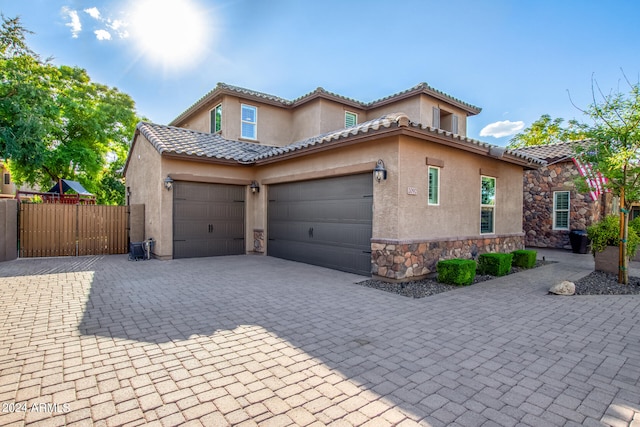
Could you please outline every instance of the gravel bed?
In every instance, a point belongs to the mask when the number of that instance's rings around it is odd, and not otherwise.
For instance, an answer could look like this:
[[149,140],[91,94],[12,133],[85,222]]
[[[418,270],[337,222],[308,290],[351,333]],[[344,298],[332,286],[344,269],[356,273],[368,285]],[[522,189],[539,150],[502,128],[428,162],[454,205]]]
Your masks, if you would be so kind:
[[[640,294],[640,277],[629,277],[629,285],[622,285],[617,282],[617,275],[595,271],[575,282],[576,290],[576,295],[636,295]],[[360,285],[393,293],[412,298],[422,298],[460,288],[459,286],[451,285],[440,283],[434,278],[428,278],[416,281],[392,283],[371,279],[357,283]],[[489,280],[496,278],[490,275],[476,275],[473,284]],[[534,268],[544,265],[552,263],[552,262],[538,260]],[[510,274],[516,273],[524,269],[513,267]]]
[[[426,297],[460,288],[459,286],[440,283],[435,278],[427,278],[416,281],[392,283],[371,279],[357,283],[360,285],[413,298],[421,298]],[[478,283],[496,278],[495,276],[487,275],[481,275],[477,274],[472,284]],[[538,260],[534,268],[553,263],[549,261],[544,261]],[[509,274],[517,273],[523,270],[522,268],[514,267]]]
[[576,295],[611,295],[640,294],[640,277],[629,277],[629,285],[624,285],[617,283],[617,275],[598,271],[594,271],[585,277],[575,282]]

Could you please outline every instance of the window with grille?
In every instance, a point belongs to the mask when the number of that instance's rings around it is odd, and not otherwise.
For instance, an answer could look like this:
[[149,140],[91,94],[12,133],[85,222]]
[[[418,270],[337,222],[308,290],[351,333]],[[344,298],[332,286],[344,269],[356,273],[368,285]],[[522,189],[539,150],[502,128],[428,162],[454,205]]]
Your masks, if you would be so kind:
[[428,171],[428,205],[439,205],[439,180],[440,168],[431,166],[429,166]]
[[553,213],[554,213],[553,219],[554,221],[553,225],[553,229],[560,230],[569,230],[570,196],[570,191],[555,191],[554,194]]
[[495,223],[495,211],[496,189],[496,179],[492,177],[481,176],[481,206],[480,229],[481,234],[485,234],[494,233]]
[[242,104],[241,109],[241,137],[249,139],[257,139],[257,107]]

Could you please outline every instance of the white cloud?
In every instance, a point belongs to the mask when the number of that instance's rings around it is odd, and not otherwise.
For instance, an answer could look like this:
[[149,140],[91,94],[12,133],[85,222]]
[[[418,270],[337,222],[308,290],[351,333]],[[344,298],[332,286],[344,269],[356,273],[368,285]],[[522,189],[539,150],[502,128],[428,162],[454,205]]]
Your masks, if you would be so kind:
[[97,39],[100,40],[111,40],[112,36],[111,35],[108,31],[104,30],[100,29],[102,30],[98,30],[94,31],[95,34]]
[[514,122],[507,120],[503,121],[499,121],[489,124],[483,128],[480,132],[480,136],[491,136],[497,138],[513,135],[517,133],[523,129],[525,125],[523,121],[516,121]]
[[130,37],[129,36],[129,34],[126,28],[129,25],[125,22],[120,20],[108,20],[107,23],[107,27],[115,31],[121,39]]
[[88,14],[93,18],[97,20],[101,20],[101,16],[100,11],[95,7],[91,7],[93,8],[84,9],[84,12]]
[[62,14],[66,16],[71,20],[64,25],[71,28],[72,38],[78,38],[78,34],[82,31],[82,27],[78,13],[76,10],[72,10],[66,7],[62,7]]

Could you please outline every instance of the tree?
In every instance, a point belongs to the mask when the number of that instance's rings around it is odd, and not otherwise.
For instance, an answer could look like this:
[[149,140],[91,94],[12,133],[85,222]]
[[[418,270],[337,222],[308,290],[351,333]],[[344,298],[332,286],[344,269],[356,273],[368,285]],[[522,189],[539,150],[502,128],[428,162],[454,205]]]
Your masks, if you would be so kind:
[[[594,123],[587,128],[588,141],[586,146],[576,148],[578,153],[584,156],[584,160],[590,163],[593,170],[600,173],[608,179],[606,186],[612,193],[620,198],[620,226],[621,234],[619,244],[619,268],[618,283],[628,284],[628,262],[627,258],[628,216],[632,203],[640,202],[640,83],[632,84],[626,79],[629,89],[628,94],[617,91],[605,94],[598,88],[596,83],[592,84],[593,103],[584,112]],[[600,101],[596,98],[596,87],[599,95]]]
[[564,119],[560,118],[552,119],[550,115],[544,114],[529,127],[514,136],[509,142],[508,147],[512,149],[540,145],[546,145],[563,142],[580,140],[585,136],[579,123],[575,120],[568,120],[568,127],[562,127]]
[[25,35],[28,31],[21,26],[19,18],[7,19],[2,16],[3,24],[0,33],[0,138],[0,158],[6,159],[14,181],[19,185],[26,182],[47,189],[60,179],[71,179],[79,181],[90,191],[96,194],[99,203],[120,204],[124,202],[124,185],[119,174],[126,157],[130,138],[139,119],[135,112],[135,104],[130,97],[114,88],[92,82],[86,71],[77,67],[51,65],[50,60],[44,61],[25,44]]

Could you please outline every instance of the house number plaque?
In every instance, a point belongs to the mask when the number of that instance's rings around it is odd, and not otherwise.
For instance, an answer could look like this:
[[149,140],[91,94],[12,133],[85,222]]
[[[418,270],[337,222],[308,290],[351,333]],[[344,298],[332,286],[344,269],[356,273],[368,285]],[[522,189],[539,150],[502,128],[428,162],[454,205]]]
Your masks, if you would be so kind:
[[408,187],[407,192],[407,194],[412,195],[416,195],[418,194],[417,189],[418,188],[412,187]]

